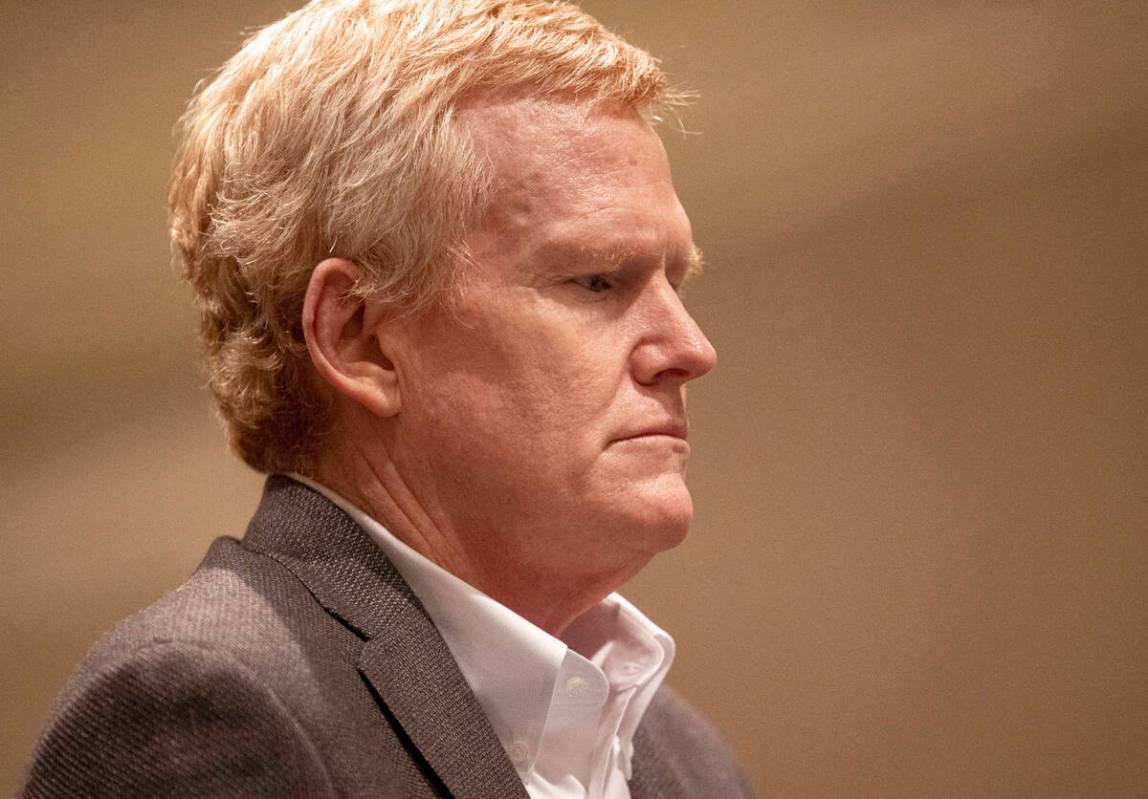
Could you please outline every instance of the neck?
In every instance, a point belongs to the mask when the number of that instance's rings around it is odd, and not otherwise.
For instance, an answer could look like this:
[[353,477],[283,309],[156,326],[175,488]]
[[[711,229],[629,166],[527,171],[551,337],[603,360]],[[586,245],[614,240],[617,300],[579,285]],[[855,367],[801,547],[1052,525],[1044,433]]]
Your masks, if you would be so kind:
[[547,540],[546,532],[531,528],[528,534],[517,533],[513,519],[499,525],[475,523],[457,525],[441,508],[429,507],[408,484],[394,460],[383,446],[370,453],[354,442],[371,438],[343,437],[343,446],[334,449],[320,463],[311,478],[346,498],[385,527],[404,544],[550,634],[557,636],[577,617],[599,602],[643,567],[647,559],[624,570],[601,574],[578,572],[576,560],[547,568],[545,559],[529,559],[520,555],[539,552],[537,542]]

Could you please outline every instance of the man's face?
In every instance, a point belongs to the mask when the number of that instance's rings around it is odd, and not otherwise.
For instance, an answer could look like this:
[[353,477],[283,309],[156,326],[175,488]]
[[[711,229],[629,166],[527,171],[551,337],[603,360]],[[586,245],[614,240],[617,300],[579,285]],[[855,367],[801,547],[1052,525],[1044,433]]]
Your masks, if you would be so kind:
[[585,105],[522,98],[470,108],[461,114],[478,147],[493,163],[499,188],[492,207],[467,240],[473,259],[457,296],[401,333],[404,356],[397,361],[402,402],[395,434],[396,467],[433,524],[451,528],[470,560],[485,560],[484,569],[558,579],[636,571],[655,553],[677,544],[685,534],[693,511],[684,478],[687,457],[685,384],[713,367],[715,351],[683,306],[678,292],[695,256],[689,221],[675,194],[664,149],[651,127],[634,112],[593,112]]

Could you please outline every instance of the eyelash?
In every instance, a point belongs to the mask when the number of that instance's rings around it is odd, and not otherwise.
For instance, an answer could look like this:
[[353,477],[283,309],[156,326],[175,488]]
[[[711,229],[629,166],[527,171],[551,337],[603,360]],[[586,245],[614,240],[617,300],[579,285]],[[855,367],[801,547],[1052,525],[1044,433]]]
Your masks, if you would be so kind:
[[572,282],[593,293],[601,293],[614,287],[614,283],[610,277],[601,273],[595,273],[587,276],[572,279]]

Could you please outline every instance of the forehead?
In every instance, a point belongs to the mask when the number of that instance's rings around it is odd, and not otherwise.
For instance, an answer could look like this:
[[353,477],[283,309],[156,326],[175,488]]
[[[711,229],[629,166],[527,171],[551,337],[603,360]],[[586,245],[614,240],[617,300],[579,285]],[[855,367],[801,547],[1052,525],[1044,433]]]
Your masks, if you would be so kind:
[[487,246],[521,254],[534,247],[588,244],[592,239],[598,249],[663,249],[671,243],[678,249],[691,247],[689,223],[673,189],[668,160],[658,135],[636,110],[555,99],[520,96],[472,104],[459,114],[479,155],[493,171],[494,197],[471,239],[472,252]]
[[479,95],[459,108],[458,117],[484,154],[503,165],[526,162],[543,163],[553,155],[582,156],[597,152],[602,156],[609,156],[601,147],[600,135],[605,132],[616,134],[623,126],[651,141],[658,141],[656,133],[636,108],[611,103],[586,101],[558,96],[540,96],[515,91],[514,93]]

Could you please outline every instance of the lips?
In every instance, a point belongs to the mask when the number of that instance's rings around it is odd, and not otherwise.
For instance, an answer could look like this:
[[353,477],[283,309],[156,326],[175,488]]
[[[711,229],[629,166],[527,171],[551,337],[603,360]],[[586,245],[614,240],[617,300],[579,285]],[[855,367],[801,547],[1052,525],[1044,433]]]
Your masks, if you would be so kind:
[[618,437],[615,441],[623,441],[656,436],[667,436],[680,439],[684,441],[688,440],[688,426],[686,422],[669,421],[640,429]]

